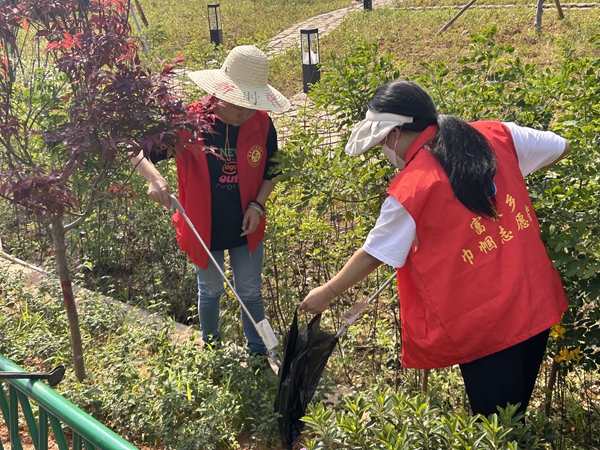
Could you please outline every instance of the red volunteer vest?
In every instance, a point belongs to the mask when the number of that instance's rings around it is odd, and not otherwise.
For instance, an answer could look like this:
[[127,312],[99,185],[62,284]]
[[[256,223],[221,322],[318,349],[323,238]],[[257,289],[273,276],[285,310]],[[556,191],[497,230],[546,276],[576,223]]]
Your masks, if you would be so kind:
[[[210,248],[211,236],[211,188],[206,153],[202,151],[203,141],[199,140],[197,145],[188,145],[176,158],[178,181],[178,198],[187,215],[207,246]],[[237,140],[236,159],[242,208],[245,212],[250,202],[254,200],[263,181],[263,176],[267,157],[266,144],[270,123],[267,113],[263,111],[258,111],[252,117],[241,125]],[[172,218],[176,231],[178,244],[194,264],[204,269],[208,266],[208,255],[182,216],[177,211]],[[249,249],[252,253],[264,238],[266,220],[263,214],[255,232],[247,236]]]
[[548,256],[540,235],[540,229],[522,176],[510,131],[500,122],[478,122],[470,124],[486,136],[499,162],[495,177],[498,220],[490,220],[468,210],[456,199],[445,172],[437,160],[424,146],[435,137],[438,127],[432,126],[423,131],[408,150],[405,169],[395,177],[387,193],[399,200],[415,221],[417,239],[404,267],[397,269],[402,325],[402,362],[405,367],[427,369],[467,363],[520,343],[557,323],[568,304],[562,283]]

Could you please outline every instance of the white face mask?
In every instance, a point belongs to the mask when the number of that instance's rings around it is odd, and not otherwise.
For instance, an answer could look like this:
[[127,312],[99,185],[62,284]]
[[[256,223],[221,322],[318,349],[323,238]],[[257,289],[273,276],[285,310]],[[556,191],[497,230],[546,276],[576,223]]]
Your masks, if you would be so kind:
[[386,143],[382,144],[382,151],[388,160],[395,166],[400,170],[405,167],[405,161],[403,160],[396,154],[395,149],[398,139],[396,139],[393,149],[389,147]]

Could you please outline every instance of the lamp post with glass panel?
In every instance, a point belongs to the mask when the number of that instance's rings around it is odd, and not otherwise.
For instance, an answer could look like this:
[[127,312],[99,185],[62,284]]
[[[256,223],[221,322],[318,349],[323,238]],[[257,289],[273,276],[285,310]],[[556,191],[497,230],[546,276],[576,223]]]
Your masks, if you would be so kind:
[[210,35],[211,42],[212,42],[217,46],[223,44],[222,29],[222,24],[220,7],[220,3],[212,3],[208,5],[208,16]]
[[320,80],[320,70],[317,66],[319,62],[319,44],[318,29],[314,28],[315,29],[301,29],[301,47],[303,71],[303,89],[304,93],[308,93],[310,84],[314,84]]

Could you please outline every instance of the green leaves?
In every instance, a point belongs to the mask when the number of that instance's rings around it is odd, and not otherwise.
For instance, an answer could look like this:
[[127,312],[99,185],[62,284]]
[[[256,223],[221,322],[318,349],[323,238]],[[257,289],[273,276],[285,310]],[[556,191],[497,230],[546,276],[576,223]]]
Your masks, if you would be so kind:
[[393,62],[393,54],[379,54],[377,45],[358,42],[353,53],[346,57],[341,57],[331,54],[321,68],[322,72],[321,81],[310,91],[309,96],[315,103],[316,107],[326,110],[335,118],[339,130],[346,128],[363,119],[367,109],[367,102],[378,87],[385,83],[396,79],[400,76],[400,72]]
[[[162,326],[157,318],[155,324],[144,324],[136,315],[126,316],[123,310],[88,292],[79,305],[82,334],[86,351],[86,369],[89,377],[82,383],[74,382],[73,371],[68,371],[64,382],[57,388],[62,395],[126,438],[138,444],[185,450],[228,448],[236,448],[238,436],[244,435],[265,441],[273,438],[277,428],[277,417],[273,412],[272,404],[278,381],[272,373],[253,373],[248,367],[253,361],[241,349],[226,347],[215,350],[204,350],[192,340],[175,344],[171,339],[173,326],[166,321]],[[0,290],[5,298],[13,300],[0,308],[0,322],[3,332],[0,336],[0,352],[21,365],[39,370],[68,362],[70,355],[66,316],[60,303],[55,301],[60,289],[57,282],[37,292],[6,276],[0,274]]]
[[306,425],[306,446],[307,450],[328,449],[392,449],[396,450],[429,449],[495,449],[542,448],[541,443],[551,440],[553,436],[546,433],[549,428],[547,419],[537,415],[535,424],[539,432],[530,424],[525,425],[520,421],[522,414],[515,415],[516,407],[511,405],[490,417],[470,416],[463,410],[453,414],[433,405],[431,399],[425,395],[409,396],[401,390],[396,392],[383,385],[376,385],[366,395],[358,394],[347,397],[334,409],[324,407],[322,403],[309,405],[308,413],[303,419]]

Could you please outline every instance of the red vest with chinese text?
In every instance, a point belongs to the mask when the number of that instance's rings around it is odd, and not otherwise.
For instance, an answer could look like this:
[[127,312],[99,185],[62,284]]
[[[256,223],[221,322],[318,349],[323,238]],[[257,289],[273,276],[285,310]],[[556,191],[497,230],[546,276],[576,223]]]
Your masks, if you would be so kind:
[[[210,248],[211,236],[211,191],[209,174],[205,151],[201,150],[204,142],[200,139],[196,145],[189,145],[176,156],[178,183],[178,199],[189,218],[207,246]],[[236,158],[242,209],[246,211],[250,201],[254,200],[262,183],[267,156],[266,144],[270,123],[267,113],[263,111],[257,111],[252,117],[240,126],[236,147]],[[208,255],[181,215],[177,211],[172,217],[177,236],[178,244],[194,264],[204,269],[208,267]],[[252,253],[264,238],[266,220],[263,214],[256,230],[247,237],[249,249]]]
[[556,324],[568,305],[560,277],[552,265],[540,236],[540,229],[522,176],[510,130],[499,122],[477,122],[470,124],[485,135],[498,159],[498,168],[495,178],[498,219],[492,220],[471,212],[456,199],[445,172],[435,157],[425,147],[434,137],[438,127],[432,126],[423,131],[409,148],[406,159],[407,165],[394,179],[388,191],[406,208],[416,223],[416,240],[404,267],[397,269],[402,325],[402,362],[405,367],[426,369],[470,362],[520,343]]

